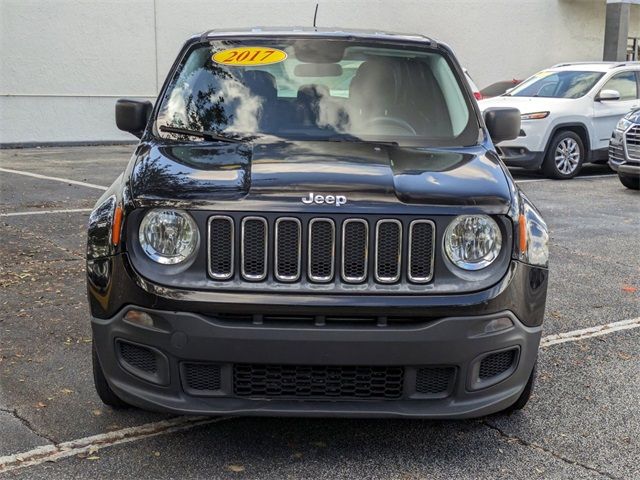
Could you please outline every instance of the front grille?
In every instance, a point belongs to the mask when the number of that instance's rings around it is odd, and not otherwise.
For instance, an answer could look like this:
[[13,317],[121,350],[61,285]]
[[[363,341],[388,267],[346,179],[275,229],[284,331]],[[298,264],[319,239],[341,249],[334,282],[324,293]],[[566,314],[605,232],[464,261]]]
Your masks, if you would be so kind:
[[625,137],[625,143],[627,154],[630,158],[636,160],[640,160],[640,125],[636,125],[627,130]]
[[428,220],[416,220],[410,223],[409,238],[409,270],[408,275],[410,280],[416,283],[425,283],[431,280],[433,272],[433,264],[434,260],[433,249],[433,240],[435,229],[434,223]]
[[378,282],[383,283],[394,283],[398,281],[400,276],[402,241],[402,224],[397,220],[379,220],[376,225],[376,242],[375,265],[375,277]]
[[277,280],[287,282],[299,280],[301,266],[300,262],[301,258],[301,224],[299,219],[286,217],[280,218],[276,221],[275,246],[275,276]]
[[456,369],[453,367],[425,367],[418,369],[416,380],[416,392],[429,395],[442,395],[450,392],[453,382]]
[[512,349],[492,354],[491,354],[482,359],[479,370],[479,379],[484,380],[499,375],[509,370],[513,365],[516,359],[517,353],[517,349]]
[[434,222],[428,219],[352,218],[341,215],[336,218],[311,217],[307,215],[295,216],[262,216],[232,214],[228,215],[214,215],[209,218],[208,253],[208,268],[211,279],[237,287],[236,281],[259,282],[267,279],[284,285],[297,283],[338,284],[354,288],[360,284],[392,285],[399,283],[423,284],[432,281],[434,273],[434,257],[436,249],[436,230]]
[[[209,219],[209,272],[212,277],[219,280],[225,280],[230,278],[233,274],[234,252],[234,229],[233,218],[226,216],[214,216]],[[218,248],[219,245],[227,245],[227,248]]]
[[368,246],[369,242],[368,231],[368,225],[366,221],[359,219],[348,219],[343,223],[342,238],[342,277],[346,282],[353,283],[360,283],[366,279],[368,262]]
[[342,366],[235,364],[233,370],[233,381],[234,395],[242,397],[273,398],[289,397],[294,398],[340,399],[397,399],[402,395],[404,374],[404,369],[400,367],[370,366]]
[[312,281],[319,282],[327,282],[333,279],[334,272],[335,250],[335,223],[330,219],[317,218],[313,219],[309,222],[309,243],[308,266],[309,277]]
[[120,340],[121,341],[117,341],[121,360],[130,366],[147,373],[154,374],[157,372],[158,368],[156,356],[153,351],[145,347]]
[[261,217],[245,217],[242,222],[241,255],[242,275],[246,280],[259,281],[266,278],[267,272],[268,230],[267,221]]
[[182,366],[182,372],[183,382],[186,390],[190,390],[201,394],[205,392],[211,392],[220,390],[221,386],[221,368],[219,365],[206,363],[184,363]]

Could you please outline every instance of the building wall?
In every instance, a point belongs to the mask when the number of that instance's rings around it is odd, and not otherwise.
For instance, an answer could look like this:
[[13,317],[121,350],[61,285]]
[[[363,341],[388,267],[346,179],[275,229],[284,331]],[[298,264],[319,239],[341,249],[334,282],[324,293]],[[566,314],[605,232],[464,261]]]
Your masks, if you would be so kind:
[[[0,143],[99,141],[130,140],[132,136],[116,130],[113,118],[114,101],[121,97],[154,99],[183,41],[192,34],[210,29],[235,27],[311,25],[316,0],[272,1],[168,0],[0,0]],[[602,56],[606,0],[319,0],[318,25],[362,28],[422,33],[447,43],[453,47],[480,87],[498,80],[525,77],[544,67],[563,61],[599,60]],[[640,6],[632,5],[631,33],[640,37]]]

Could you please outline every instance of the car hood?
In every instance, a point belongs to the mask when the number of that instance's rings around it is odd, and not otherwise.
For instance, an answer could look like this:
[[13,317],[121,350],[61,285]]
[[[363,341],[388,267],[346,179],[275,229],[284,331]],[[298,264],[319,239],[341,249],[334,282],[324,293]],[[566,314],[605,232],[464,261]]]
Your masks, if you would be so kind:
[[275,208],[274,204],[301,208],[301,199],[310,193],[346,196],[351,207],[398,204],[421,206],[467,206],[493,213],[507,213],[511,199],[511,184],[496,156],[480,146],[458,150],[414,148],[351,142],[309,142],[278,141],[222,145],[209,144],[180,144],[164,145],[141,143],[133,164],[130,181],[133,200],[141,204],[177,203],[186,208],[216,208],[227,202],[234,202],[233,207],[225,204],[222,208]]
[[483,113],[487,108],[494,107],[509,107],[519,109],[522,114],[544,111],[551,111],[559,107],[566,107],[572,99],[542,97],[522,97],[501,96],[479,101],[478,104]]

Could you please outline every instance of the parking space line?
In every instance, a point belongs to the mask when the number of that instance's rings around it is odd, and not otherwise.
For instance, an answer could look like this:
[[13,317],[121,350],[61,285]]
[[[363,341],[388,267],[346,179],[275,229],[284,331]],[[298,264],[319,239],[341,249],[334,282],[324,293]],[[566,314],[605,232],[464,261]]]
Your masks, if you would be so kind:
[[20,212],[0,213],[0,217],[28,216],[31,215],[53,214],[62,213],[71,213],[90,212],[93,210],[89,208],[80,208],[78,209],[70,209],[48,210],[28,211]]
[[233,418],[231,417],[186,417],[182,416],[165,420],[122,429],[69,441],[41,446],[26,452],[0,457],[0,473],[5,473],[17,469],[41,464],[47,462],[54,462],[67,457],[84,454],[92,455],[99,450],[104,448],[148,438],[163,434],[173,433],[203,425],[215,423]]
[[27,176],[35,178],[57,181],[96,189],[105,191],[109,188],[104,186],[64,178],[48,176],[29,172],[10,169],[0,167],[0,171],[3,172]]
[[[46,445],[21,453],[0,457],[0,473],[4,473],[21,468],[38,465],[47,462],[52,462],[75,455],[93,454],[99,450],[124,443],[132,442],[160,435],[172,433],[235,418],[233,417],[186,417],[182,416],[158,422],[154,422],[64,442]],[[607,324],[543,337],[540,344],[541,348],[569,342],[575,342],[591,338],[610,334],[619,331],[640,328],[640,317]]]
[[564,333],[549,335],[542,338],[540,346],[542,348],[563,343],[572,342],[605,335],[618,331],[631,329],[640,328],[640,317],[636,318],[620,321],[594,327],[587,328]]
[[[594,179],[603,178],[616,177],[618,174],[603,174],[601,175],[591,175],[580,177],[576,177],[571,180],[581,180]],[[536,182],[553,181],[557,181],[553,179],[543,178],[534,178],[536,179],[531,179],[515,180],[516,183],[529,183]]]

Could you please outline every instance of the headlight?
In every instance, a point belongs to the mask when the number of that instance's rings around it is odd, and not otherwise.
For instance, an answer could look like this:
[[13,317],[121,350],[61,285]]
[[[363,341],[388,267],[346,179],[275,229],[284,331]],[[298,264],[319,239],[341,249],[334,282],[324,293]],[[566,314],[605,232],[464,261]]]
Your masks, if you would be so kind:
[[624,132],[625,131],[631,126],[633,122],[625,118],[621,118],[617,124],[616,129]]
[[548,267],[549,255],[548,243],[549,237],[547,225],[537,211],[530,203],[522,193],[523,205],[522,212],[519,217],[517,249],[519,258],[523,261],[532,265]]
[[195,222],[190,215],[183,211],[167,209],[150,210],[142,220],[139,230],[139,242],[145,253],[155,262],[168,265],[182,262],[189,258],[195,251],[198,244],[199,234]]
[[538,112],[523,114],[521,116],[521,120],[528,120],[543,119],[549,116],[550,112],[548,111],[544,111],[542,112]]
[[492,218],[485,215],[462,215],[453,220],[446,230],[444,242],[445,251],[451,262],[460,268],[473,271],[482,269],[490,265],[499,255],[502,244],[502,236],[498,225]]

